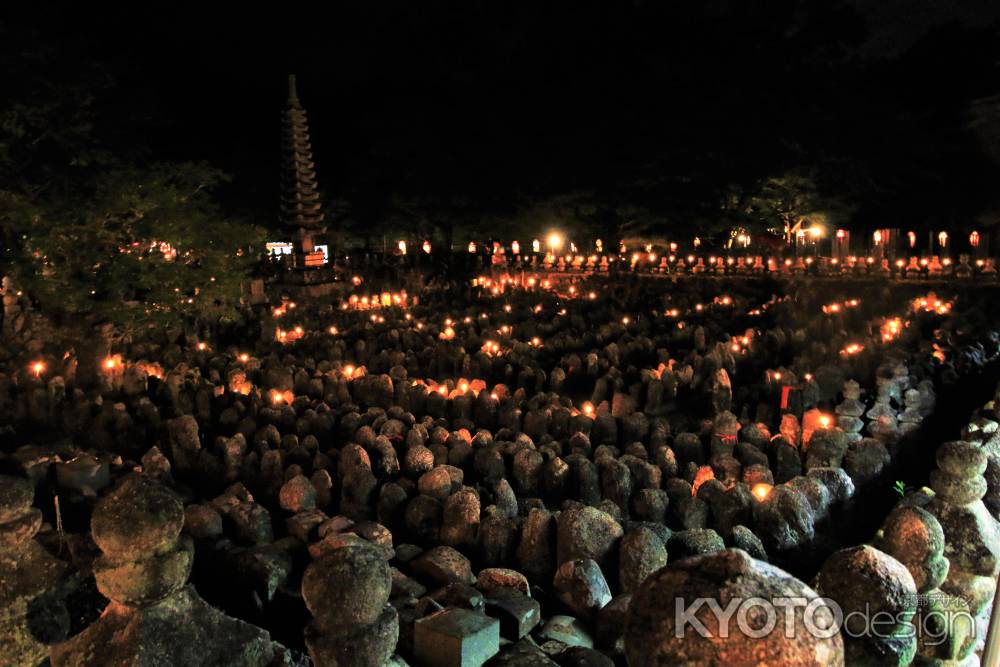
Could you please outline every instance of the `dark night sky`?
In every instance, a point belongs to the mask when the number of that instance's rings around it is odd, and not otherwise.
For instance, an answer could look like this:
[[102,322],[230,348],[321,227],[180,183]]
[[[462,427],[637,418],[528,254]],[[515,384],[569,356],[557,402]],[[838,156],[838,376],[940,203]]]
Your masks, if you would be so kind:
[[[968,100],[1000,92],[996,51],[989,46],[1000,4],[986,0],[853,0],[858,12],[818,10],[825,2],[711,0],[707,2],[470,2],[362,2],[252,10],[245,5],[225,10],[133,7],[131,12],[95,12],[89,5],[58,16],[24,18],[69,57],[106,61],[117,82],[114,105],[143,133],[155,158],[207,159],[236,176],[231,197],[245,208],[265,215],[276,199],[279,120],[288,72],[298,72],[301,98],[310,115],[321,187],[330,195],[375,200],[397,191],[460,192],[501,208],[519,197],[599,186],[626,172],[634,179],[661,165],[680,181],[699,178],[679,164],[733,153],[732,177],[749,168],[739,156],[770,155],[771,147],[806,144],[806,152],[844,143],[835,130],[841,109],[853,110],[875,90],[890,106],[901,100],[924,113],[941,114],[944,128]],[[773,17],[817,13],[810,23],[778,25]]]

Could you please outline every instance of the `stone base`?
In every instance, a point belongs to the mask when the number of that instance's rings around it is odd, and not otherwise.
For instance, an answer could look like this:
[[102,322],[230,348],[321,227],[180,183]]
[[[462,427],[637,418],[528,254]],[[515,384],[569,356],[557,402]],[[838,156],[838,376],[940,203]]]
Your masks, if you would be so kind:
[[75,580],[66,577],[68,566],[52,556],[37,542],[32,541],[12,560],[0,560],[0,665],[37,665],[48,656],[50,645],[63,640],[68,632],[71,621],[62,599]]
[[293,664],[287,649],[272,641],[264,630],[225,615],[202,600],[193,587],[188,586],[150,607],[136,609],[113,602],[108,605],[98,621],[75,637],[52,648],[51,663],[56,667],[79,667],[100,665],[104,667],[189,666],[275,667]]
[[386,605],[376,621],[369,625],[360,625],[342,628],[336,633],[319,634],[313,624],[306,631],[305,643],[316,667],[381,667],[387,664],[396,648],[399,636],[399,617],[396,609],[390,605]]

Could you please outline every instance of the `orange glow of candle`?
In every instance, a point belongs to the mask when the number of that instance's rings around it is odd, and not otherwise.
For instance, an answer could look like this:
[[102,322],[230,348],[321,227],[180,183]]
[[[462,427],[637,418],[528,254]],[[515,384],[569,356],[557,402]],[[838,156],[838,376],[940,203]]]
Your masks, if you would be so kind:
[[692,496],[696,496],[697,492],[701,485],[707,481],[715,478],[713,470],[710,466],[701,466],[697,471],[692,487]]
[[773,488],[772,484],[762,483],[757,484],[752,487],[751,492],[758,501],[763,502],[771,495]]

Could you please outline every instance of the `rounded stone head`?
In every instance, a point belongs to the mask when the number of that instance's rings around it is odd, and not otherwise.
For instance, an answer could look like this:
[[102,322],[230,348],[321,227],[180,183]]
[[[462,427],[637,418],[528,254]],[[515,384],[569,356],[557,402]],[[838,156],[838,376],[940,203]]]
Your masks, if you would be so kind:
[[113,491],[100,500],[93,513],[91,525],[94,540],[105,554],[116,557],[142,556],[170,549],[176,544],[184,523],[184,508],[181,499],[171,490],[149,477],[137,474],[127,478]]

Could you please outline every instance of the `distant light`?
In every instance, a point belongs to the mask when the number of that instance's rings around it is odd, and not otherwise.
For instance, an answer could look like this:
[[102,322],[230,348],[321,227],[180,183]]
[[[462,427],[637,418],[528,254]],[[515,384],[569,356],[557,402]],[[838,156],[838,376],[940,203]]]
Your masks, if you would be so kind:
[[37,361],[31,364],[31,369],[38,378],[46,368],[45,363],[41,361]]
[[880,230],[876,230],[873,234],[873,239],[875,244],[881,244],[883,239],[883,238],[882,234]]
[[948,233],[945,231],[943,231],[938,234],[938,239],[940,247],[946,247],[948,240]]
[[424,240],[422,244],[422,249],[425,254],[430,254],[432,250],[432,248],[431,244],[428,240]]
[[511,245],[512,253],[516,255],[520,253],[520,245],[518,241],[514,240]]
[[559,249],[563,246],[564,240],[561,234],[557,232],[552,232],[547,235],[546,241],[547,245],[553,252]]
[[402,255],[406,255],[407,253],[407,244],[405,240],[400,240],[397,245],[397,246],[399,250]]
[[468,245],[468,252],[473,254],[476,253],[476,244],[474,241],[470,241]]

